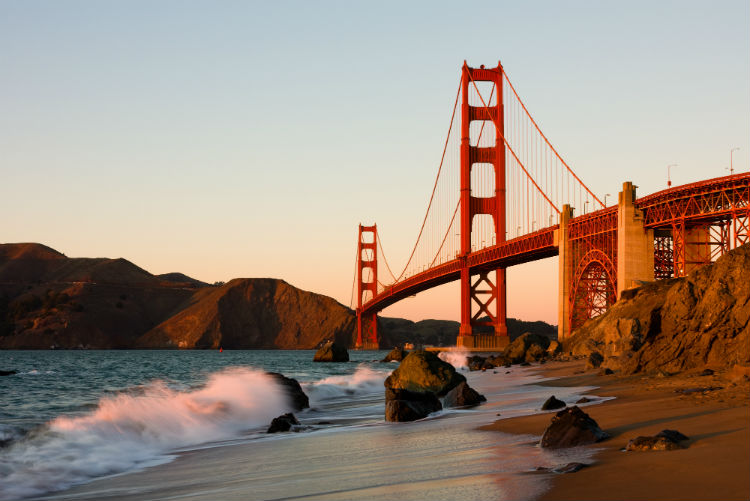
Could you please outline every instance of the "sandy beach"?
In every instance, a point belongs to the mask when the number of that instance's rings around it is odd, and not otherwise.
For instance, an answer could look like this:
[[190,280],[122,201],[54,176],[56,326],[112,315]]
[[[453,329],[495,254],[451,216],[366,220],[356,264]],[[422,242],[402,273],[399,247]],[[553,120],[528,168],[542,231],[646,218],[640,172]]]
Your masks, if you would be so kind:
[[[547,387],[596,386],[594,393],[599,396],[611,396],[616,398],[596,405],[581,406],[612,437],[591,447],[598,449],[592,465],[573,474],[559,474],[552,480],[552,488],[540,497],[545,500],[750,500],[750,384],[740,371],[701,376],[701,370],[670,376],[601,376],[592,371],[584,373],[584,362],[550,362],[539,369],[540,374],[560,379],[543,382]],[[673,451],[627,452],[622,451],[629,439],[642,435],[654,435],[664,429],[678,430],[690,438],[687,448]],[[481,429],[510,433],[540,435],[550,422],[550,413],[500,420]],[[682,393],[678,391],[709,387],[722,387],[716,390]]]

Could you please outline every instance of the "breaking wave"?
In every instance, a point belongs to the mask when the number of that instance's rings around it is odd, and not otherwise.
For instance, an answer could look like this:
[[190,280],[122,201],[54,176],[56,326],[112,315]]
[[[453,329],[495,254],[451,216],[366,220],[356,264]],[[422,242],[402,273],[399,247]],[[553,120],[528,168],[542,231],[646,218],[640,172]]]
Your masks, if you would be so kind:
[[160,463],[168,460],[170,451],[184,447],[233,438],[247,431],[264,427],[275,417],[292,409],[288,398],[274,380],[261,371],[242,368],[233,368],[211,374],[203,387],[190,391],[177,391],[158,381],[150,384],[136,394],[121,394],[102,398],[95,409],[89,413],[78,417],[58,417],[50,421],[41,429],[10,445],[0,456],[0,499],[20,498],[63,489],[99,476],[117,473]]

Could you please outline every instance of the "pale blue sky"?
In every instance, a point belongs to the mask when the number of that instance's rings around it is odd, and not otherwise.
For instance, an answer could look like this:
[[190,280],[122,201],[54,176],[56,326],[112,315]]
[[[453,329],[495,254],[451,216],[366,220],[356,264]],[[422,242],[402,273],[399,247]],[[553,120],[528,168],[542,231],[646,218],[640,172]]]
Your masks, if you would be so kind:
[[[632,180],[644,194],[666,187],[666,165],[676,163],[672,173],[675,185],[725,174],[732,146],[736,171],[747,171],[750,133],[750,17],[747,1],[539,2],[478,2],[460,7],[456,2],[105,2],[0,0],[0,242],[41,241],[71,256],[125,257],[155,273],[180,271],[209,282],[243,276],[272,276],[349,303],[357,224],[377,222],[394,268],[405,261],[423,216],[446,132],[462,62],[493,65],[499,60],[544,131],[571,166],[597,194],[617,194],[623,181]],[[556,322],[556,260],[510,271],[509,315]],[[391,308],[384,314],[411,317],[458,317],[457,288],[448,286]],[[521,284],[543,280],[531,290]]]

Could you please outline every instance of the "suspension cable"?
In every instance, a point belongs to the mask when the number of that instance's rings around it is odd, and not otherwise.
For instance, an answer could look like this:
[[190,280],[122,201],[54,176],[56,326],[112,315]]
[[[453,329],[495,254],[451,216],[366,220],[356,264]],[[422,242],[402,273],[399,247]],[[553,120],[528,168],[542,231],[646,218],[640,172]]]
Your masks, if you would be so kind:
[[[505,137],[504,134],[500,133],[504,143],[506,145],[516,161],[527,176],[527,177],[533,184],[540,193],[555,210],[560,214],[560,210],[555,205],[547,196],[542,189],[541,189],[522,163]],[[492,119],[492,114],[489,112],[488,107],[483,98],[475,82],[469,72],[469,77],[484,107],[485,112],[495,125],[497,131],[500,131],[496,119]]]
[[412,260],[424,230],[438,184],[438,182],[442,169],[454,120],[461,89],[461,80],[460,78],[448,133],[446,138],[442,155],[436,178],[428,205],[427,211],[424,218],[416,241],[404,268],[395,280],[396,282],[402,278]]
[[542,131],[531,115],[510,81],[505,70],[501,73],[509,85],[519,103],[541,136],[557,157],[580,184],[603,208],[605,207],[604,203],[597,198],[580,179],[560,155]]
[[354,309],[354,297],[356,285],[357,273],[357,265],[359,261],[359,251],[360,253],[359,245],[359,241],[357,244],[357,249],[355,254],[354,269],[352,288],[350,300],[350,309]]

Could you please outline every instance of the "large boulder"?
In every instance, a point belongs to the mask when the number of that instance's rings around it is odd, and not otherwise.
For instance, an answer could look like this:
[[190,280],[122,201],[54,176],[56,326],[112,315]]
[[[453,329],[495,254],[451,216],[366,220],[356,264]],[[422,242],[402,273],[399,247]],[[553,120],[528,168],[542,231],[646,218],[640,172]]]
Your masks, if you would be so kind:
[[413,421],[427,417],[430,414],[441,410],[442,406],[439,399],[431,392],[416,392],[400,389],[393,389],[387,388],[386,393],[385,420],[393,422],[402,422]]
[[541,446],[547,448],[555,448],[570,447],[595,443],[610,437],[609,434],[603,431],[594,420],[577,406],[574,406],[560,411],[553,417],[550,425],[545,431],[540,443]]
[[[526,333],[513,340],[505,351],[505,358],[510,363],[522,363],[537,360],[545,354],[550,342],[549,338],[536,334],[530,333]],[[527,353],[531,347],[531,360],[527,360]]]
[[389,362],[393,361],[400,362],[409,354],[401,347],[394,347],[380,362]]
[[389,389],[402,389],[414,392],[430,392],[439,397],[443,396],[462,382],[466,381],[465,377],[456,371],[452,365],[440,359],[435,353],[419,350],[409,354],[384,382],[385,387]]
[[349,362],[349,355],[346,347],[331,341],[329,341],[316,351],[313,361],[316,362]]
[[309,399],[302,389],[298,381],[292,378],[289,378],[279,373],[269,372],[267,374],[273,378],[277,384],[279,384],[290,399],[292,403],[294,410],[299,411],[309,407]]
[[475,406],[486,401],[486,397],[485,397],[469,386],[466,382],[462,382],[446,394],[443,399],[443,403],[444,407],[458,407]]

